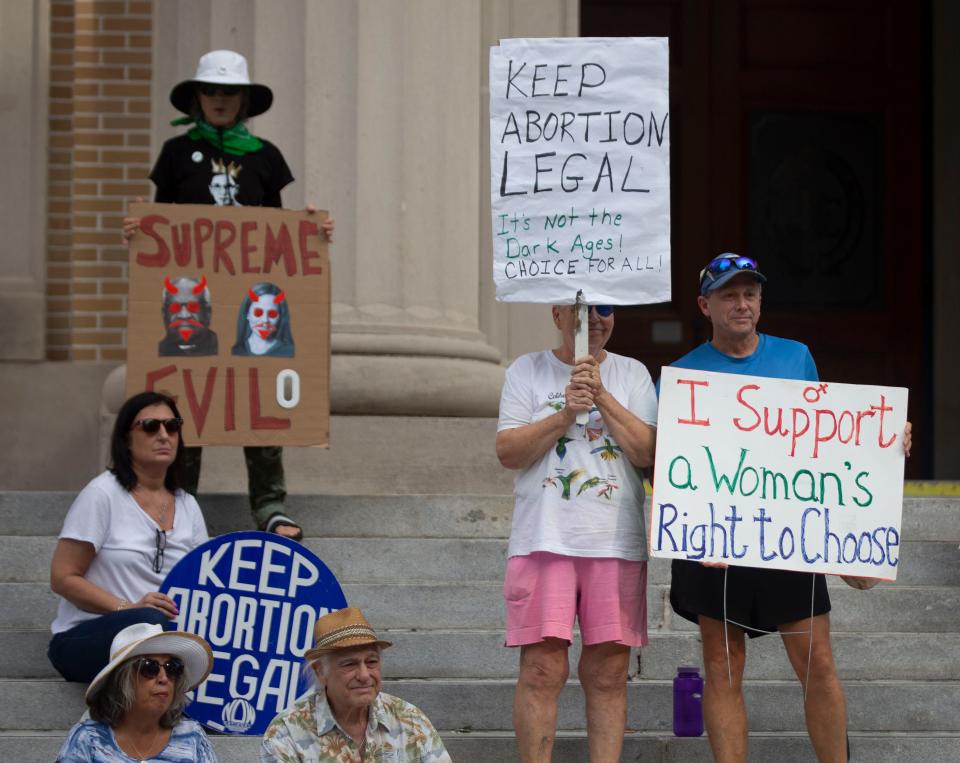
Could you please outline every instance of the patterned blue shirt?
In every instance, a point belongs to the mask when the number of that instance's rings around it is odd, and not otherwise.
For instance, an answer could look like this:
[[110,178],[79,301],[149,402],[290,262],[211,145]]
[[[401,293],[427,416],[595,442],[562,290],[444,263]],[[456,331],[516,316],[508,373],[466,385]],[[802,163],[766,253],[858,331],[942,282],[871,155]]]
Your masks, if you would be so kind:
[[[83,720],[70,730],[57,758],[57,763],[128,763],[134,759],[124,753],[117,744],[111,726],[92,720]],[[158,755],[148,758],[151,763],[218,763],[217,758],[205,734],[199,724],[192,720],[181,719],[172,730],[168,744]]]

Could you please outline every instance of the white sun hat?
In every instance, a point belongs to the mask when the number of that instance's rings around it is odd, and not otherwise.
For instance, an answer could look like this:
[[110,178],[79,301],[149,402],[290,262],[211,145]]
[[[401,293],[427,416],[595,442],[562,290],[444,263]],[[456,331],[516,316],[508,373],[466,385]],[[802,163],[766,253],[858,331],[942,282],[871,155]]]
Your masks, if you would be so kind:
[[146,654],[168,654],[183,660],[187,691],[205,681],[213,666],[213,655],[210,646],[202,637],[183,631],[164,631],[160,624],[138,623],[123,629],[113,639],[110,651],[110,661],[93,680],[86,691],[85,698],[89,703],[103,686],[114,670],[129,659]]
[[170,101],[180,111],[189,115],[194,97],[196,84],[208,84],[230,86],[242,86],[249,89],[249,104],[246,117],[254,117],[267,111],[272,104],[273,96],[271,89],[267,86],[250,81],[247,62],[244,56],[239,53],[228,50],[214,50],[203,55],[199,60],[196,73],[193,78],[179,83],[170,92]]

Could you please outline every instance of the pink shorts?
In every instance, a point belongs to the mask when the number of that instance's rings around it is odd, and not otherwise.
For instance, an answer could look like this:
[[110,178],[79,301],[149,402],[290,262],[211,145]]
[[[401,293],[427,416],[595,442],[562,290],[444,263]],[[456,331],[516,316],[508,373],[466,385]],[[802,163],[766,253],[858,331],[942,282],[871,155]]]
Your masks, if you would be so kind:
[[506,646],[518,646],[535,643],[551,636],[572,642],[574,619],[579,621],[582,643],[588,645],[611,642],[638,647],[648,644],[646,598],[647,562],[614,558],[590,558],[559,555],[547,552],[534,552],[528,555],[510,557],[507,562],[503,592],[507,611]]

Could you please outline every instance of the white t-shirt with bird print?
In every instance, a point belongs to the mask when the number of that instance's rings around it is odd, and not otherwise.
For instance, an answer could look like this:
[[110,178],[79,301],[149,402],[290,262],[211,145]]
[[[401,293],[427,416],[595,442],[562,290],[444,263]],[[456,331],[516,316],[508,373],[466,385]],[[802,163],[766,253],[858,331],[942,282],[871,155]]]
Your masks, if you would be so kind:
[[[514,490],[516,501],[507,556],[525,555],[538,551],[581,557],[610,557],[640,561],[648,559],[643,505],[644,495],[642,477],[614,440],[596,406],[584,427],[574,423],[540,459],[517,473]],[[501,397],[498,431],[524,426],[558,412],[565,404],[565,391],[573,367],[559,360],[551,350],[522,355],[508,368]],[[649,372],[641,362],[608,352],[600,366],[602,384],[624,407],[646,423],[656,426],[657,398]]]

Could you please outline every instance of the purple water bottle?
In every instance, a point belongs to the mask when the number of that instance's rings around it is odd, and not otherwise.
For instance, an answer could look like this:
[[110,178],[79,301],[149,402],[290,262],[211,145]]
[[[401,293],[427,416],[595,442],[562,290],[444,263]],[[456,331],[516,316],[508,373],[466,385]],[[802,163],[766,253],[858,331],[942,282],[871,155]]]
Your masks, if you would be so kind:
[[673,681],[673,728],[675,736],[684,737],[694,737],[703,735],[703,720],[702,707],[703,681],[697,666],[679,666],[677,675]]

